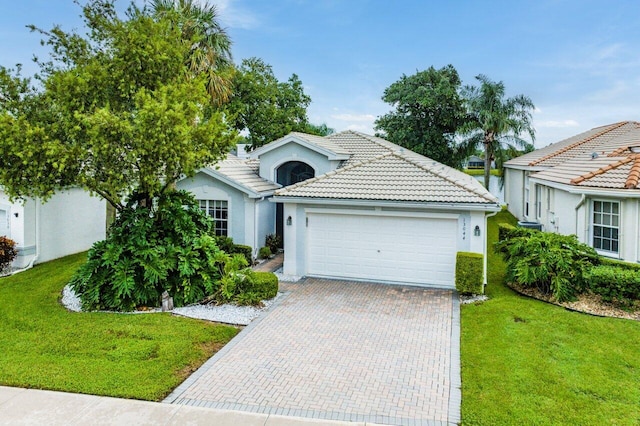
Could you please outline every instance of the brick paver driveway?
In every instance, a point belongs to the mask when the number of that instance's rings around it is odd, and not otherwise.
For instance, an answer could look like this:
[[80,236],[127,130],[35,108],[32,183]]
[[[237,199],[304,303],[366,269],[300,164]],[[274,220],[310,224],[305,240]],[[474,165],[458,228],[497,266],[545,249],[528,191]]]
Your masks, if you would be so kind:
[[290,293],[266,315],[243,330],[236,338],[172,393],[164,402],[278,414],[339,420],[366,421],[389,424],[457,424],[460,419],[459,306],[456,297],[451,291],[355,282],[307,279],[299,284],[282,284]]

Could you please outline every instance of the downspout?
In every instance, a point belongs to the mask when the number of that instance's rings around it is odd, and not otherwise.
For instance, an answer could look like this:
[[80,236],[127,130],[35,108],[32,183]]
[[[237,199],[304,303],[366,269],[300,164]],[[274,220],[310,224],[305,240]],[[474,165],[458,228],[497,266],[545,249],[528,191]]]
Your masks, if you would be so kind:
[[[582,193],[580,201],[578,203],[575,207],[575,213],[576,211],[575,218],[575,225],[576,235],[578,235],[578,211],[584,204],[586,200],[586,195]],[[586,239],[582,240],[585,241],[586,241]]]
[[488,258],[488,249],[487,245],[488,231],[488,218],[492,217],[498,214],[501,211],[496,211],[485,216],[485,229],[483,241],[483,246],[485,253],[484,252],[483,277],[483,294],[484,294],[487,284]]
[[263,195],[260,199],[256,199],[254,206],[254,258],[257,259],[259,253],[258,236],[258,228],[259,230],[258,221],[258,207],[259,203],[263,201],[266,198]]

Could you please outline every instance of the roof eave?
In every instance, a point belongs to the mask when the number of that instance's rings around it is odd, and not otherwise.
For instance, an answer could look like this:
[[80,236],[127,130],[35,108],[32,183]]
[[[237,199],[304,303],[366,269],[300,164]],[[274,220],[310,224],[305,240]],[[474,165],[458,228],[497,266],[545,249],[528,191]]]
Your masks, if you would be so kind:
[[342,199],[282,196],[274,195],[270,200],[271,202],[280,203],[313,204],[363,206],[390,207],[399,207],[413,209],[469,210],[482,211],[500,211],[502,207],[497,203],[465,203],[443,202],[420,202],[402,201],[380,200]]
[[350,154],[337,153],[328,149],[312,143],[293,135],[289,135],[265,145],[249,153],[248,158],[255,159],[259,159],[259,156],[292,142],[297,143],[309,149],[325,156],[330,160],[342,161],[350,158]]
[[640,198],[640,189],[611,188],[591,187],[551,181],[545,179],[530,177],[530,182],[544,185],[553,188],[563,190],[569,193],[581,195],[609,196],[607,197],[615,196],[621,198]]
[[220,172],[216,170],[209,168],[204,168],[199,170],[199,172],[202,172],[242,192],[246,194],[250,198],[261,198],[272,195],[275,190],[261,191],[255,191],[240,183],[232,179]]

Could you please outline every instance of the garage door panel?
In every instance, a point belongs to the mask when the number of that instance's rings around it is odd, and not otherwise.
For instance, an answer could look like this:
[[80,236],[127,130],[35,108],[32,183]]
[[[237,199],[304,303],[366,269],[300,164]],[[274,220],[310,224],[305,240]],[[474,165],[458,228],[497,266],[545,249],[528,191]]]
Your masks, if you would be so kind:
[[307,275],[314,275],[440,285],[453,287],[454,283],[455,258],[457,243],[457,220],[453,219],[406,217],[400,216],[372,216],[353,214],[325,214],[315,213],[309,215],[307,234]]

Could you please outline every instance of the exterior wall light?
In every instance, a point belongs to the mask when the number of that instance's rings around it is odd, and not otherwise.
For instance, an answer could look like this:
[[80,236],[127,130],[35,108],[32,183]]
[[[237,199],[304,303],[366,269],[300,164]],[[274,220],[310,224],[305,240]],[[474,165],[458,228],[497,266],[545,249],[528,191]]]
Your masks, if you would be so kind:
[[287,220],[286,221],[287,226],[291,226],[292,224],[292,220],[291,216],[288,216]]
[[480,228],[477,224],[474,229],[474,236],[480,236],[481,234]]

